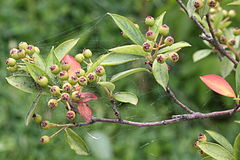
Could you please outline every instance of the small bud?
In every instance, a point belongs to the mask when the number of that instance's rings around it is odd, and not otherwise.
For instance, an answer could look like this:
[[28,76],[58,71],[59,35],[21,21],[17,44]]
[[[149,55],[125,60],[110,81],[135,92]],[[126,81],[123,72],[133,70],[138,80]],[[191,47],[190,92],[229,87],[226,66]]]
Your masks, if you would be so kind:
[[174,52],[169,54],[169,58],[171,62],[177,62],[179,59],[179,55],[176,53]]
[[220,29],[216,29],[215,31],[215,35],[219,38],[220,36],[221,38],[222,32]]
[[160,28],[159,33],[164,36],[168,35],[169,33],[169,29],[168,25],[164,24],[160,26]]
[[236,40],[232,39],[231,39],[226,43],[230,46],[234,46],[236,44]]
[[59,74],[59,78],[62,80],[68,80],[69,76],[67,71],[66,70],[62,70]]
[[76,61],[80,63],[83,62],[84,58],[85,58],[83,54],[77,54],[75,57]]
[[204,5],[202,0],[196,0],[194,3],[194,7],[197,9],[201,9]]
[[74,91],[71,96],[72,99],[76,101],[79,101],[81,98],[81,92],[77,91]]
[[25,50],[26,51],[26,55],[27,53],[30,57],[31,56],[35,53],[35,47],[32,45],[28,45]]
[[10,72],[16,72],[18,69],[17,65],[16,65],[12,67],[7,67],[7,70]]
[[68,82],[73,85],[77,84],[78,80],[78,77],[75,75],[73,75],[69,77]]
[[231,10],[228,12],[228,16],[232,18],[236,16],[236,14],[235,10]]
[[65,85],[64,83],[62,87],[63,91],[68,92],[70,92],[72,89],[72,85],[69,83],[65,83]]
[[69,70],[71,65],[66,61],[62,61],[61,63],[62,69],[68,71]]
[[151,52],[152,50],[152,46],[149,42],[145,42],[143,45],[143,50],[146,52]]
[[85,71],[82,69],[80,69],[75,72],[75,73],[77,76],[78,77],[84,76],[85,75]]
[[70,99],[70,95],[67,93],[62,93],[61,96],[61,100],[64,101],[69,101]]
[[83,51],[83,55],[85,58],[89,58],[92,57],[92,53],[90,49],[84,49]]
[[17,53],[20,59],[21,58],[25,58],[26,57],[26,53],[25,50],[21,49],[19,49]]
[[153,26],[155,22],[154,18],[151,16],[147,16],[145,19],[145,24],[149,26]]
[[174,42],[174,38],[171,36],[169,36],[165,38],[164,43],[166,46],[171,46]]
[[45,130],[49,129],[52,125],[53,124],[48,121],[44,120],[41,122],[41,128]]
[[70,120],[74,120],[76,115],[75,116],[75,112],[73,111],[68,111],[66,114],[66,118]]
[[29,45],[25,42],[20,42],[18,45],[19,49],[27,49],[25,48]]
[[234,28],[233,30],[233,34],[236,36],[240,35],[240,28]]
[[198,150],[199,146],[198,148],[199,142],[200,141],[195,141],[194,144],[194,148],[197,148]]
[[10,50],[10,53],[11,57],[17,60],[21,58],[19,57],[18,53],[18,49],[14,48]]
[[40,142],[44,144],[48,144],[50,141],[50,137],[48,136],[43,136],[40,138]]
[[155,58],[157,58],[157,62],[161,64],[165,62],[167,58],[168,57],[164,54],[160,54]]
[[198,141],[201,142],[206,142],[207,140],[207,138],[205,134],[200,134],[198,137]]
[[227,42],[227,40],[225,36],[221,36],[219,39],[220,43],[222,44],[226,44]]
[[55,99],[51,99],[48,101],[48,105],[50,109],[53,109],[57,107],[58,105],[58,101]]
[[6,65],[12,67],[16,65],[16,60],[12,58],[8,58],[7,60],[6,58]]
[[88,82],[92,83],[93,82],[96,80],[96,75],[93,73],[89,73],[87,76],[87,78]]
[[50,66],[50,69],[51,73],[56,74],[58,74],[60,71],[60,69],[58,65],[54,64],[55,65]]
[[60,88],[57,86],[52,86],[50,89],[51,94],[55,96],[61,95],[60,94]]
[[42,87],[44,87],[48,85],[48,81],[47,77],[43,76],[39,76],[41,77],[38,77],[37,83]]
[[121,32],[122,36],[127,39],[128,38],[129,38],[125,32]]
[[217,1],[215,0],[208,0],[207,4],[209,5],[207,6],[213,7],[213,8],[217,6]]
[[39,48],[35,46],[34,48],[35,52],[35,53],[40,54],[40,49]]
[[151,41],[152,40],[156,39],[155,38],[155,35],[153,31],[150,30],[146,32],[146,38]]
[[38,114],[34,114],[33,117],[33,118],[36,124],[37,123],[41,123],[42,119],[42,116]]
[[87,78],[83,76],[80,77],[78,82],[80,86],[86,86],[87,84]]
[[103,76],[105,74],[105,70],[103,66],[98,66],[95,70],[95,71],[98,77],[99,76]]

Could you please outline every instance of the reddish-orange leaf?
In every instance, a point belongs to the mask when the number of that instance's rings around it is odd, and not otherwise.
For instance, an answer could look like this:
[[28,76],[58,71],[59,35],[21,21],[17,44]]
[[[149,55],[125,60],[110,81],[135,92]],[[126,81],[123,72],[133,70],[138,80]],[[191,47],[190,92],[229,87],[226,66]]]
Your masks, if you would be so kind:
[[78,105],[78,109],[80,116],[87,122],[85,123],[90,123],[92,118],[92,112],[89,106],[85,103],[79,103]]
[[68,70],[69,76],[71,76],[75,74],[75,72],[81,68],[80,63],[79,63],[71,56],[67,55],[61,60],[64,61],[70,64],[70,69]]
[[223,78],[217,75],[211,74],[213,75],[209,75],[201,76],[200,78],[210,89],[224,96],[231,97],[236,97],[236,96],[232,88],[227,81]]

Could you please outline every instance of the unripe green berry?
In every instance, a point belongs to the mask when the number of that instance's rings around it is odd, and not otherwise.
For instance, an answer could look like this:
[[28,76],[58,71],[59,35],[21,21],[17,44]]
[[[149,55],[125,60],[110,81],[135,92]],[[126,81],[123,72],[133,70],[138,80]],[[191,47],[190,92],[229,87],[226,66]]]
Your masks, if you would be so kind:
[[8,58],[7,60],[6,58],[6,65],[12,67],[16,65],[16,60],[12,58]]
[[152,50],[152,46],[149,42],[145,42],[143,45],[143,50],[146,52],[151,52]]
[[226,10],[222,10],[222,12],[225,18],[228,14],[228,11]]
[[35,52],[35,47],[33,45],[29,45],[25,48],[26,54],[29,54],[27,55],[32,56]]
[[201,9],[204,5],[203,0],[196,0],[194,3],[194,7],[197,9]]
[[81,92],[77,91],[73,91],[75,92],[72,92],[71,98],[75,101],[79,101],[81,98]]
[[92,53],[90,49],[84,49],[83,52],[84,57],[87,58],[88,58],[92,57]]
[[68,80],[69,76],[67,71],[66,70],[62,70],[59,74],[59,78],[62,80]]
[[50,89],[50,93],[54,96],[56,96],[60,95],[60,88],[57,86],[52,86]]
[[39,48],[35,46],[34,48],[35,52],[35,53],[40,54],[40,49]]
[[74,120],[76,115],[74,111],[68,111],[66,114],[66,118],[70,120]]
[[70,95],[67,93],[62,93],[61,95],[61,99],[64,103],[65,102],[70,100]]
[[103,66],[98,66],[95,70],[97,76],[103,76],[105,74],[105,70]]
[[228,16],[232,18],[236,16],[236,14],[235,10],[231,10],[228,12]]
[[85,71],[82,69],[80,69],[75,72],[75,73],[77,76],[78,77],[84,76],[85,75]]
[[38,77],[37,83],[42,87],[44,87],[48,85],[48,81],[47,77],[43,76],[39,76],[41,77]]
[[19,57],[18,53],[18,49],[14,48],[10,50],[10,53],[11,57],[17,60],[21,58]]
[[215,0],[208,0],[207,5],[208,3],[208,6],[212,7],[216,7],[218,2]]
[[62,87],[63,91],[68,92],[70,92],[72,89],[72,85],[69,83],[65,83],[65,85],[64,83]]
[[68,82],[73,85],[77,84],[78,80],[78,77],[75,75],[73,75],[69,77]]
[[51,99],[48,101],[48,105],[50,109],[53,109],[57,107],[58,105],[58,101],[55,99]]
[[50,121],[43,120],[42,122],[41,120],[41,128],[45,130],[50,129],[48,128],[52,127],[52,123],[48,122]]
[[41,123],[42,119],[42,116],[38,114],[34,114],[33,117],[33,118],[36,124],[37,123]]
[[164,36],[168,35],[169,33],[169,29],[168,25],[164,24],[160,26],[160,28],[159,33]]
[[16,65],[12,67],[7,67],[7,70],[10,72],[16,72],[18,69],[17,65]]
[[171,46],[174,42],[174,38],[171,36],[169,36],[165,38],[164,43],[166,46]]
[[20,59],[21,58],[25,58],[26,57],[26,53],[25,50],[21,49],[19,49],[17,53]]
[[167,57],[165,54],[159,54],[156,58],[158,63],[162,64],[163,63],[166,61]]
[[29,45],[25,42],[20,42],[18,45],[19,49],[27,49],[25,48]]
[[219,39],[220,43],[222,44],[226,44],[227,42],[227,40],[225,36],[221,36]]
[[215,31],[215,35],[219,38],[220,36],[221,38],[222,32],[220,29],[216,29]]
[[155,39],[155,33],[152,31],[150,30],[146,32],[146,38],[151,41]]
[[199,144],[199,141],[195,141],[194,144],[194,148],[199,149],[199,145],[198,147]]
[[179,55],[177,53],[173,52],[174,53],[170,53],[169,56],[168,56],[170,61],[173,62],[177,62],[179,59]]
[[83,54],[77,54],[75,57],[76,61],[80,63],[83,62],[84,58],[85,58]]
[[62,69],[68,71],[69,70],[71,65],[67,62],[66,61],[62,61],[61,63]]
[[139,29],[139,25],[135,23],[134,26]]
[[48,144],[50,141],[50,137],[48,136],[43,136],[40,138],[40,142],[44,144]]
[[54,64],[55,65],[50,66],[50,69],[51,73],[56,74],[58,74],[60,71],[60,69],[58,65]]
[[210,14],[214,14],[218,11],[214,8],[210,8],[209,12]]
[[96,75],[94,73],[90,73],[87,75],[87,79],[89,83],[91,83],[95,81],[96,81]]
[[128,38],[129,38],[127,34],[125,32],[121,32],[122,36],[127,39]]
[[240,28],[234,28],[233,30],[233,34],[236,36],[240,35]]
[[201,142],[206,142],[207,140],[207,138],[205,134],[200,134],[198,138],[198,141]]
[[236,44],[236,40],[232,39],[228,40],[227,44],[230,46],[234,46]]
[[80,77],[78,82],[80,86],[86,86],[88,81],[86,77],[82,76]]
[[151,16],[147,16],[145,19],[145,24],[149,26],[153,26],[155,22],[154,18]]

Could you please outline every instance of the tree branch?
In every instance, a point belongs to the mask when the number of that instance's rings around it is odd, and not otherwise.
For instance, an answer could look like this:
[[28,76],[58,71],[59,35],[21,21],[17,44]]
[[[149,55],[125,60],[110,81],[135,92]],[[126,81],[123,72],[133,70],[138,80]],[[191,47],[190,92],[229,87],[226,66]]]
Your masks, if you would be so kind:
[[112,107],[112,111],[113,110],[115,115],[118,119],[118,121],[122,121],[122,119],[118,110],[117,111],[116,102],[115,100],[111,100]]

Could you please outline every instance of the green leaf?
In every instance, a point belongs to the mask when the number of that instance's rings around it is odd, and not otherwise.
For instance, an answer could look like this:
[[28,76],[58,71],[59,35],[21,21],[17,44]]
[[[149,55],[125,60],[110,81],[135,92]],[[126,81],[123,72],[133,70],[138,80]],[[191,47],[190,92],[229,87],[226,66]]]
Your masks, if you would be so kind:
[[79,40],[79,38],[75,38],[77,39],[71,39],[64,42],[59,45],[55,50],[55,54],[58,60],[61,61],[64,56],[68,54],[71,50],[77,43]]
[[118,74],[113,75],[110,81],[113,82],[114,82],[121,79],[126,77],[130,75],[138,72],[145,71],[149,72],[149,70],[145,68],[136,68],[132,69],[118,73]]
[[134,23],[129,20],[128,18],[115,14],[108,13],[108,15],[110,15],[113,19],[117,25],[129,38],[131,40],[136,44],[141,45],[146,41],[146,39],[141,32],[134,24]]
[[238,120],[236,121],[233,122],[240,123],[240,120]]
[[235,1],[227,4],[230,5],[240,5],[240,0]]
[[193,61],[196,62],[208,56],[209,54],[210,56],[211,50],[209,49],[204,49],[196,51],[193,55]]
[[89,151],[88,152],[88,148],[82,138],[75,132],[71,129],[70,128],[66,128],[65,131],[65,139],[69,145],[71,149],[73,149],[77,154],[82,155],[88,155]]
[[202,160],[216,160],[212,158],[213,157],[208,156],[201,159]]
[[228,76],[232,71],[234,67],[234,64],[226,57],[224,57],[221,62],[220,69],[221,76],[224,78]]
[[27,62],[25,62],[27,69],[29,73],[36,82],[38,79],[38,77],[42,76],[46,76],[50,81],[49,77],[44,70],[43,70],[34,64]]
[[239,133],[235,140],[234,145],[234,156],[235,160],[239,160],[240,158],[240,135]]
[[232,22],[230,21],[226,21],[228,22],[222,23],[219,27],[219,29],[223,29],[229,26],[229,24],[230,26]]
[[99,85],[106,88],[112,92],[113,90],[114,92],[115,86],[113,83],[109,82],[98,82]]
[[235,74],[236,83],[236,87],[237,95],[239,95],[240,93],[240,62],[237,66]]
[[188,0],[187,6],[187,10],[189,17],[192,17],[194,12],[195,12],[196,8],[195,9],[194,4],[195,0]]
[[39,92],[33,101],[31,107],[28,112],[25,119],[25,125],[28,126],[28,125],[31,120],[36,109],[38,105],[39,99],[40,101],[41,93],[42,92]]
[[231,153],[221,146],[215,143],[207,142],[203,142],[198,145],[198,146],[202,151],[213,158],[215,158],[217,160],[230,160],[232,158],[232,154]]
[[110,55],[100,64],[103,65],[110,65],[108,66],[115,65],[123,64],[125,63],[138,60],[141,60],[146,59],[140,56],[132,55],[120,54],[110,53]]
[[202,19],[206,14],[207,16],[207,12],[208,13],[210,8],[208,4],[207,3],[208,0],[205,0],[204,2],[204,6],[200,9],[199,10],[199,14]]
[[37,88],[36,84],[31,77],[27,76],[9,76],[11,77],[6,77],[7,82],[11,85],[17,88],[18,89],[28,93],[34,93],[38,92],[38,88]]
[[114,94],[113,97],[114,99],[121,102],[128,103],[135,105],[137,105],[138,101],[138,99],[136,95],[130,92],[118,92]]
[[46,61],[47,68],[48,70],[50,66],[54,64],[60,65],[60,62],[56,56],[54,49],[54,47],[52,47],[49,53]]
[[168,86],[169,77],[168,72],[168,68],[166,63],[161,64],[157,62],[156,58],[153,63],[152,70],[155,80],[166,90],[167,84]]
[[233,153],[233,148],[232,146],[226,138],[218,133],[210,130],[206,130],[206,131],[212,138],[226,149],[231,153]]
[[163,48],[158,51],[158,54],[161,54],[167,52],[172,51],[186,47],[192,46],[188,43],[186,42],[181,41],[183,42],[178,42],[173,44],[170,46],[168,46]]
[[219,28],[219,24],[220,26],[222,19],[223,21],[224,16],[223,12],[218,12],[213,18],[214,29],[215,28]]
[[163,12],[160,16],[155,19],[155,22],[153,26],[151,27],[149,27],[151,28],[149,29],[153,31],[155,35],[155,39],[153,40],[156,40],[158,36],[160,28],[161,24],[162,26],[164,16],[166,13],[167,12]]
[[124,45],[126,46],[122,46],[110,49],[111,52],[123,54],[129,54],[133,55],[144,56],[144,57],[148,56],[148,53],[143,50],[142,46],[138,45]]
[[87,73],[85,74],[88,74],[94,71],[96,67],[98,67],[110,54],[109,52],[108,54],[104,54],[99,57],[88,69]]
[[45,70],[46,66],[46,64],[44,60],[41,56],[40,54],[34,53],[33,56],[35,64],[36,65],[43,70]]

